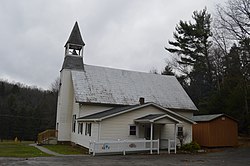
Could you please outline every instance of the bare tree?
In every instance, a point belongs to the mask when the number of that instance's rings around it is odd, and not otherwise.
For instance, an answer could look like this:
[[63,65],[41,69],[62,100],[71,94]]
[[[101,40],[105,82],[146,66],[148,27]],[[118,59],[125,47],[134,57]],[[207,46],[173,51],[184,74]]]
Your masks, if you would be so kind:
[[[225,58],[227,58],[227,54],[229,47],[232,47],[228,43],[228,41],[232,43],[237,43],[240,53],[239,57],[241,65],[241,75],[243,76],[244,82],[243,87],[244,85],[245,101],[245,109],[248,114],[248,99],[247,101],[250,73],[249,75],[250,61],[250,6],[250,0],[228,0],[227,4],[224,7],[220,5],[217,6],[217,16],[215,20],[215,34],[216,34],[214,38],[218,46],[223,50],[224,50]],[[225,47],[228,46],[230,46],[227,48]]]
[[242,40],[250,37],[250,0],[228,0],[228,1],[225,7],[224,7],[220,5],[217,6],[217,16],[215,20],[217,23],[217,27],[216,27],[219,31],[223,29],[224,33],[224,37],[225,37],[231,40]]
[[186,132],[184,133],[183,133],[179,135],[177,135],[177,139],[178,139],[180,143],[180,147],[182,147],[184,144],[188,136],[188,133]]
[[213,67],[213,71],[214,71],[213,75],[214,77],[213,79],[215,80],[216,86],[219,92],[221,89],[221,81],[222,83],[224,82],[223,79],[225,70],[224,67],[224,60],[226,56],[227,58],[227,56],[223,54],[224,50],[219,47],[214,46],[211,51],[211,53],[210,60]]
[[58,77],[53,81],[55,82],[52,82],[50,86],[50,90],[54,93],[58,93],[60,86],[60,78]]

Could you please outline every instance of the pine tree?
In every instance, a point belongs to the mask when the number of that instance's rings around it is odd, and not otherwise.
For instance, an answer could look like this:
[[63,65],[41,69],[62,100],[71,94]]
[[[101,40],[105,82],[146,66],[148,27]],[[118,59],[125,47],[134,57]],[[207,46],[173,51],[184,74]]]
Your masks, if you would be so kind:
[[210,39],[212,36],[210,24],[211,24],[211,15],[207,13],[206,8],[201,11],[195,11],[192,17],[195,23],[185,21],[181,21],[176,27],[176,32],[174,32],[174,37],[175,41],[168,41],[172,48],[164,48],[169,52],[174,54],[178,64],[182,73],[186,78],[190,84],[189,88],[190,95],[196,104],[198,104],[200,99],[201,98],[205,97],[210,93],[213,88],[213,83],[212,68],[209,56],[210,56],[209,52],[212,45]]

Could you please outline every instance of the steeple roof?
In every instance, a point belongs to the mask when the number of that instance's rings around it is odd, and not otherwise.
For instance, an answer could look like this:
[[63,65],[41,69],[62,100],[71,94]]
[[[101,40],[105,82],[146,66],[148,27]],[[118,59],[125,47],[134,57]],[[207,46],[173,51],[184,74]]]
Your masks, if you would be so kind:
[[65,45],[65,47],[66,47],[68,43],[73,44],[84,46],[85,46],[85,44],[81,36],[80,30],[78,25],[77,21],[76,21],[71,33],[69,38]]

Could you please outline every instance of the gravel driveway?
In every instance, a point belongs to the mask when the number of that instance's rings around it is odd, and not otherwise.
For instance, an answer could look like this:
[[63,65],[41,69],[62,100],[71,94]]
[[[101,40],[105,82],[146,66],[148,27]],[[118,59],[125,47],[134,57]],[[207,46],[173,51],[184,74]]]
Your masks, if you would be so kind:
[[0,166],[12,166],[16,165],[21,166],[47,166],[51,165],[56,166],[66,166],[70,165],[79,166],[86,166],[90,165],[97,166],[129,166],[133,165],[140,166],[156,166],[167,165],[174,166],[185,165],[190,165],[194,166],[199,165],[203,165],[208,166],[215,165],[219,166],[224,165],[237,166],[244,165],[250,165],[250,148],[232,148],[226,149],[222,152],[218,152],[201,154],[172,154],[148,155],[150,154],[144,155],[130,155],[122,156],[124,155],[104,156],[72,156],[50,157],[28,158],[27,159],[23,158],[8,158],[0,157]]

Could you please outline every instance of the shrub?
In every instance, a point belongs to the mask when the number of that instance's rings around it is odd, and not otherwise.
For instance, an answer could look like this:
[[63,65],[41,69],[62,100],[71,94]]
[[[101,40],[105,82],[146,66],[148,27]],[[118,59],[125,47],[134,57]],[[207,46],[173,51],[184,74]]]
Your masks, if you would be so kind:
[[192,152],[197,152],[195,151],[200,150],[200,145],[197,143],[193,141],[193,142],[186,144],[185,144],[179,148],[181,149],[179,150],[182,150]]

